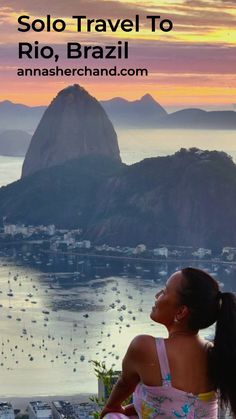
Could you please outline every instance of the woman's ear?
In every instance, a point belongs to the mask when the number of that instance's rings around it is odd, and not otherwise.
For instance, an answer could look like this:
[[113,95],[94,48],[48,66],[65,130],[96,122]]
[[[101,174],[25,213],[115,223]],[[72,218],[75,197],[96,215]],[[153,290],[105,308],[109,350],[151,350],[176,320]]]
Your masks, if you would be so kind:
[[179,321],[186,319],[189,314],[189,308],[185,305],[181,305],[183,306],[180,306],[176,314],[176,317],[178,320]]

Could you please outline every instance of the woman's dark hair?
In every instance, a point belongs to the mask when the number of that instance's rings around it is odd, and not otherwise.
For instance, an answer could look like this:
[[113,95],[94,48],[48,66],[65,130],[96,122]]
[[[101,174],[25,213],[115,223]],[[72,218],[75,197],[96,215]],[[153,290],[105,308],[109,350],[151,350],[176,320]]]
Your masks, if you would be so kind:
[[225,408],[230,407],[233,414],[236,416],[236,387],[235,383],[236,377],[236,297],[233,293],[227,292],[221,292],[217,281],[207,273],[199,269],[188,267],[181,270],[183,277],[182,285],[178,292],[180,297],[180,304],[186,305],[190,312],[188,324],[190,330],[197,330],[206,328],[216,322],[216,329],[214,341],[214,346],[209,349],[209,374],[215,385],[215,389],[219,391],[220,402],[221,408]]

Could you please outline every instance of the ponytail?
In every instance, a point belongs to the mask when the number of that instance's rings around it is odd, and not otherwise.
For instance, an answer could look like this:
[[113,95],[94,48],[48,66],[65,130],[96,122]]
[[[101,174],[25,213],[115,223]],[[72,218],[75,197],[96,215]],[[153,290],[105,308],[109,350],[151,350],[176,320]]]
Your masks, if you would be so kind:
[[198,330],[203,329],[215,323],[216,323],[216,330],[213,347],[209,348],[209,372],[210,378],[215,386],[215,390],[219,392],[220,405],[222,409],[229,408],[236,418],[236,298],[235,294],[228,292],[222,293],[219,289],[219,285],[217,281],[206,272],[195,268],[188,267],[181,270],[183,277],[182,285],[178,292],[180,304],[186,305],[189,309],[190,314],[188,321],[188,326],[190,330]]
[[214,341],[214,347],[211,348],[209,353],[210,373],[213,378],[216,388],[219,391],[220,405],[222,409],[231,408],[231,413],[236,416],[236,336],[236,297],[233,293],[227,292],[223,293],[219,292],[219,309],[216,324],[216,331]]

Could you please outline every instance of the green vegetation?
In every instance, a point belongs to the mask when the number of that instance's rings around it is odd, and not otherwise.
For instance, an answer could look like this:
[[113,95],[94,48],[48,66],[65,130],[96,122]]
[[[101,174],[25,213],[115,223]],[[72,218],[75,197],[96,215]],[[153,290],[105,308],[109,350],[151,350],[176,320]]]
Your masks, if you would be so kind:
[[[95,373],[97,378],[102,380],[107,397],[103,397],[101,398],[94,396],[90,397],[90,400],[95,403],[96,403],[97,407],[97,411],[95,412],[94,413],[94,418],[97,419],[100,417],[100,414],[111,392],[114,385],[114,380],[116,376],[117,378],[117,374],[112,368],[108,369],[106,368],[105,362],[101,362],[94,360],[93,360],[89,362],[93,363]],[[130,396],[123,404],[124,406],[130,404],[131,402],[131,398]]]

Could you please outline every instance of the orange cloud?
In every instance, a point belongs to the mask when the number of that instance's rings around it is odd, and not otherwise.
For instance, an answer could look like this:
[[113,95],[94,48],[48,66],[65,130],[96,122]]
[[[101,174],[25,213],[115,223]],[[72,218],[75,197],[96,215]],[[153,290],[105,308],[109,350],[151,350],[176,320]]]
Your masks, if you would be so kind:
[[[79,62],[66,60],[63,54],[63,44],[69,41],[96,44],[116,43],[118,39],[130,41],[130,59],[125,63],[120,60],[120,65],[131,67],[147,67],[151,75],[144,79],[133,79],[125,78],[117,80],[102,78],[83,79],[82,81],[91,92],[100,99],[120,95],[132,100],[148,92],[153,93],[164,105],[172,103],[176,105],[206,103],[211,104],[215,101],[224,104],[235,103],[235,84],[231,69],[236,67],[236,15],[235,2],[230,0],[157,0],[82,0],[70,0],[63,2],[56,0],[42,0],[38,2],[30,0],[2,0],[0,8],[1,47],[0,55],[1,63],[1,98],[25,102],[25,91],[29,91],[28,104],[46,104],[57,91],[71,83],[80,82],[80,80],[72,78],[45,79],[41,78],[19,80],[16,76],[16,68],[21,65],[45,67],[54,63],[40,60],[25,61],[20,64],[17,55],[17,42],[33,42],[37,40],[42,44],[49,44],[56,47],[62,55],[60,65],[64,67],[74,67],[87,64],[108,66],[115,63]],[[109,32],[99,35],[95,32],[89,34],[76,32],[71,16],[76,14],[94,18],[134,18],[135,14],[141,15],[141,31],[137,33]],[[17,20],[19,15],[25,13],[32,17],[45,19],[46,14],[66,19],[67,31],[62,33],[48,32],[39,33],[29,32],[23,34],[17,31]],[[163,17],[171,18],[174,23],[174,30],[168,33],[152,33],[144,17],[149,14],[159,14]]]

